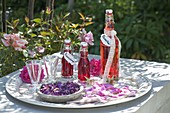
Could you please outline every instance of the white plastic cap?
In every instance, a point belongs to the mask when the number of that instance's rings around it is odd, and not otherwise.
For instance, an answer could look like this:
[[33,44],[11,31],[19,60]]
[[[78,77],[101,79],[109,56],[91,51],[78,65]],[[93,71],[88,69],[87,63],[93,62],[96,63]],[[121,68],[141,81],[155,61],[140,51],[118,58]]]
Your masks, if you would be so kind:
[[81,45],[83,47],[87,47],[88,46],[87,42],[81,42],[80,46]]
[[113,11],[112,9],[107,9],[106,11],[106,15],[108,12],[109,14],[114,12]]
[[69,39],[65,39],[64,42],[66,44],[70,44],[71,42],[71,40]]

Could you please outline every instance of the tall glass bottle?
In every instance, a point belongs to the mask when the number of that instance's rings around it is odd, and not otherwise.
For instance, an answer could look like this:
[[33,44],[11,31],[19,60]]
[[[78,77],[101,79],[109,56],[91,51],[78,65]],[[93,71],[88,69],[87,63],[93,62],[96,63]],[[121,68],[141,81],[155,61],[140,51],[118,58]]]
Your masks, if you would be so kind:
[[[73,76],[73,65],[66,60],[63,54],[62,61],[62,76],[66,78],[69,78]],[[72,52],[71,49],[71,40],[69,39],[65,39],[64,42],[64,53],[67,52],[71,53]]]
[[[113,61],[111,65],[110,70],[108,77],[109,78],[113,78],[111,77],[117,78],[119,74],[119,41],[117,37],[118,36],[113,37],[115,38],[116,47],[115,49],[115,53],[113,59]],[[111,31],[114,30],[114,22],[113,11],[111,9],[107,9],[109,10],[106,10],[105,19],[105,23],[104,34],[106,34],[110,39],[111,37]],[[102,68],[101,69],[101,73],[103,76],[105,69],[105,67],[107,60],[110,49],[110,47],[105,45],[104,42],[103,44],[101,40],[100,42],[100,48],[101,64]]]
[[80,59],[78,63],[78,77],[79,81],[82,81],[83,82],[87,80],[87,78],[90,78],[90,65],[88,57],[88,44],[85,42],[81,42],[80,53]]

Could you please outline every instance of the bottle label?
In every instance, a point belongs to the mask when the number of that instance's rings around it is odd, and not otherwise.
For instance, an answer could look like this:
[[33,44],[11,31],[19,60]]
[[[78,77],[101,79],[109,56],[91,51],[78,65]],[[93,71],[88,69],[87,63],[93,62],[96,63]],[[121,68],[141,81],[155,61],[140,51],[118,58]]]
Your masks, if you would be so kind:
[[111,31],[109,30],[104,29],[104,34],[105,34],[109,37],[111,37]]
[[100,39],[104,45],[110,47],[110,39],[106,34],[102,34],[100,38]]
[[64,52],[64,57],[66,61],[72,65],[74,65],[75,61],[75,59],[73,55],[68,52]]

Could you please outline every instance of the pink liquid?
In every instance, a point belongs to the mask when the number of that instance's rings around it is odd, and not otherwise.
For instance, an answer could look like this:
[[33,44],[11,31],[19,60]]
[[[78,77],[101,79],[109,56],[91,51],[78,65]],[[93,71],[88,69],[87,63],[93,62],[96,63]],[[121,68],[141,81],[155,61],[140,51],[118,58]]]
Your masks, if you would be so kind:
[[78,64],[78,79],[81,81],[86,81],[88,77],[89,79],[90,77],[90,66],[89,61],[87,56],[88,54],[88,52],[82,52],[81,50],[80,55],[81,53],[81,57]]
[[105,68],[108,56],[110,48],[110,47],[105,46],[100,40],[100,49],[101,63],[101,73],[103,76]]
[[[119,43],[117,38],[115,37],[116,46],[115,51],[115,53],[113,59],[112,64],[110,68],[110,72],[109,73],[108,78],[113,78],[111,77],[118,78],[119,76],[119,44],[118,46]],[[110,48],[110,47],[105,46],[101,41],[100,43],[100,49],[101,63],[101,67],[102,65],[101,69],[101,73],[103,76],[104,73],[107,60]]]
[[119,46],[118,45],[119,43],[117,38],[115,38],[116,45],[115,52],[112,64],[110,68],[110,72],[109,73],[108,78],[112,78],[113,77],[117,79],[119,76]]
[[[73,76],[73,65],[72,65],[66,61],[64,57],[62,59],[62,76],[67,78],[68,76],[68,78]],[[70,52],[71,54],[71,50],[64,50],[64,52]]]

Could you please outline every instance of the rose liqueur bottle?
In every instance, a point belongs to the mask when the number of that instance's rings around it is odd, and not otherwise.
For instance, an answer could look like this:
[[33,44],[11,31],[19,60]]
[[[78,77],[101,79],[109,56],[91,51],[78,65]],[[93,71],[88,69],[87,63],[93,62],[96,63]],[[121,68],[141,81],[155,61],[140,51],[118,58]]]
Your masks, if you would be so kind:
[[79,81],[84,82],[88,79],[86,78],[90,78],[90,65],[88,57],[88,44],[85,42],[81,42],[80,53],[80,58],[78,64],[78,77]]
[[[110,71],[108,77],[109,78],[113,78],[111,77],[117,78],[119,74],[119,63],[118,65],[119,61],[119,41],[117,37],[118,36],[114,36],[116,45],[115,49],[115,53],[113,59],[110,69]],[[114,23],[113,12],[110,8],[109,10],[106,10],[105,19],[105,23],[104,34],[108,36],[110,39],[111,37],[111,31],[114,30]],[[102,42],[104,41],[100,41],[100,48],[101,64],[101,74],[103,75],[104,73],[107,60],[110,49],[110,46],[106,46],[108,45]]]
[[73,76],[73,66],[69,61],[69,56],[68,59],[66,55],[68,54],[65,54],[66,53],[71,54],[71,40],[69,39],[65,39],[64,42],[64,56],[63,54],[62,61],[62,77],[69,78]]

